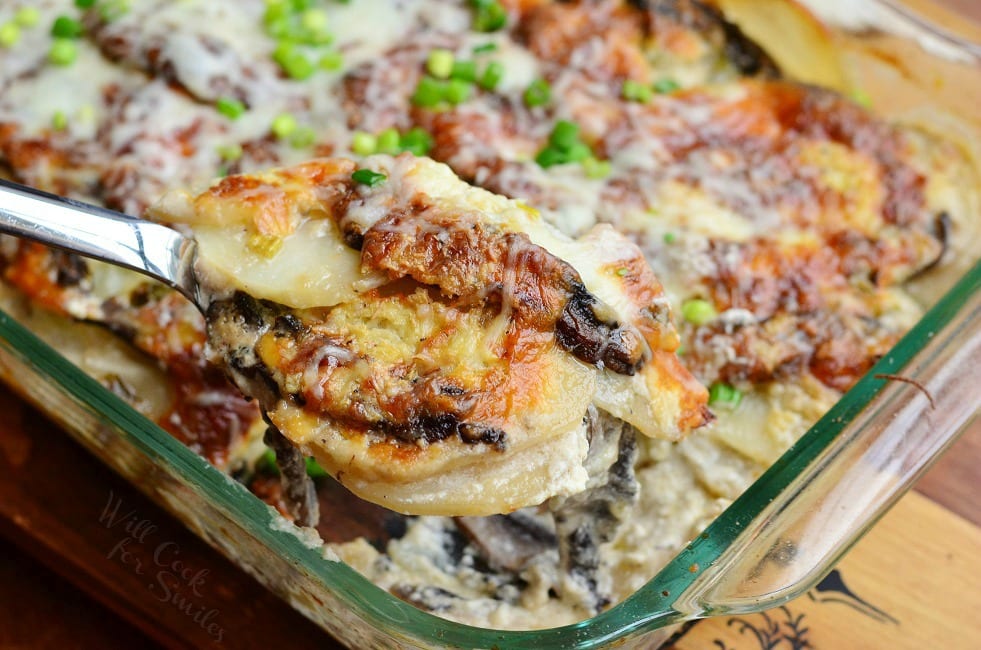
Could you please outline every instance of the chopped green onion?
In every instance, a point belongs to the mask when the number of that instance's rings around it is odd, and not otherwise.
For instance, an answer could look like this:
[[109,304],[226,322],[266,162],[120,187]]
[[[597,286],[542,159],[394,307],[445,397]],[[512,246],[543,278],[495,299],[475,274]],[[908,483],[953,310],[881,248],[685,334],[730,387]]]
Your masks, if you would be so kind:
[[218,98],[215,106],[217,111],[229,119],[234,120],[242,116],[247,110],[245,105],[238,99],[226,97]]
[[677,239],[677,235],[672,232],[666,232],[663,236],[664,243],[669,245],[674,243]]
[[325,33],[329,20],[328,14],[322,9],[314,8],[304,10],[300,18],[300,24],[306,30],[315,34],[321,34]]
[[82,104],[77,111],[75,115],[76,120],[84,124],[89,124],[94,123],[96,116],[96,112],[95,107],[91,104]]
[[490,42],[475,46],[471,50],[475,54],[481,54],[493,52],[498,49],[498,45],[493,42]]
[[567,151],[578,142],[579,138],[580,127],[575,123],[564,120],[560,120],[554,126],[549,138],[549,143],[558,149],[563,151]]
[[477,64],[473,61],[454,61],[450,75],[451,78],[474,83],[477,79]]
[[444,88],[443,97],[446,101],[455,106],[464,102],[468,99],[471,93],[472,86],[465,81],[458,79],[450,79]]
[[402,151],[406,151],[418,156],[424,156],[428,154],[434,143],[432,136],[423,129],[419,127],[415,127],[401,136],[400,143],[400,147]]
[[387,128],[377,135],[377,152],[392,155],[394,155],[400,152],[400,136],[398,131],[394,128]]
[[488,91],[493,91],[498,85],[502,79],[504,74],[504,67],[500,62],[493,61],[487,65],[478,81],[478,85],[482,88]]
[[312,0],[290,0],[290,4],[294,12],[301,12],[311,8]]
[[93,7],[95,4],[96,0],[75,0],[74,3],[77,8],[82,9],[87,9]]
[[621,267],[616,270],[616,275],[620,277],[624,277],[628,275],[629,273],[629,269],[625,267]]
[[426,63],[426,71],[433,77],[439,79],[446,79],[450,77],[454,67],[454,55],[451,51],[444,49],[434,49],[429,54]]
[[566,158],[566,162],[580,162],[592,157],[593,152],[587,144],[580,142],[576,142],[565,151]]
[[625,100],[643,103],[649,102],[653,95],[652,88],[631,79],[624,80],[622,88],[622,96]]
[[285,41],[280,43],[274,51],[273,56],[274,61],[278,64],[286,75],[295,80],[304,80],[308,78],[315,72],[315,68],[312,62],[301,52],[297,50],[291,43]]
[[726,406],[730,408],[736,408],[741,402],[743,395],[741,391],[727,383],[721,382],[714,382],[709,389],[709,405],[717,405]]
[[96,4],[101,18],[105,22],[111,22],[125,15],[130,9],[130,0],[102,0]]
[[[550,134],[547,146],[537,154],[536,161],[539,165],[546,168],[555,165],[576,162],[584,162],[586,174],[596,174],[601,177],[609,173],[609,162],[596,160],[590,147],[579,139],[580,128],[577,124],[564,120],[559,120],[554,126]],[[606,162],[605,166],[600,162]]]
[[284,113],[274,118],[271,127],[272,132],[277,138],[282,139],[288,137],[297,129],[298,125],[296,118],[292,114]]
[[83,28],[80,22],[68,16],[62,15],[57,17],[52,25],[51,31],[51,35],[57,38],[79,38],[83,33]]
[[57,131],[60,131],[66,129],[68,125],[68,120],[67,116],[64,111],[58,110],[53,114],[52,119],[52,128]]
[[595,179],[602,179],[608,177],[612,170],[611,162],[607,160],[600,160],[591,156],[582,161],[583,171],[588,178]]
[[352,135],[351,151],[357,155],[366,156],[374,154],[378,149],[378,139],[372,134],[358,131]]
[[387,175],[368,169],[357,169],[352,175],[352,180],[360,184],[366,185],[373,188],[381,184],[387,180]]
[[41,15],[39,10],[34,7],[22,7],[14,14],[14,22],[21,27],[29,28],[35,26],[40,20]]
[[14,46],[19,42],[21,35],[21,31],[17,24],[11,22],[0,25],[0,47],[9,48]]
[[234,143],[233,144],[223,145],[217,147],[216,151],[223,161],[235,161],[241,158],[244,152],[240,144]]
[[305,126],[296,129],[290,136],[290,145],[297,149],[309,147],[316,141],[316,133],[310,126]]
[[544,147],[536,156],[535,160],[538,165],[543,168],[547,168],[552,166],[566,163],[568,161],[566,153],[551,147]]
[[475,10],[473,24],[473,30],[481,32],[492,32],[502,29],[507,24],[507,13],[503,6],[495,0],[471,0],[471,4]]
[[703,299],[691,299],[686,301],[682,305],[682,315],[685,320],[697,326],[700,326],[712,321],[718,316],[716,309],[711,303]]
[[56,65],[67,66],[75,62],[78,54],[77,46],[72,39],[58,38],[54,40],[48,53],[48,58],[50,62]]
[[419,81],[411,100],[413,105],[421,107],[436,107],[443,99],[445,83],[427,75],[422,77]]
[[275,451],[268,447],[256,461],[254,465],[254,470],[259,473],[276,476],[280,474],[277,463]]
[[529,107],[536,107],[543,106],[549,103],[551,99],[551,88],[547,81],[543,79],[539,79],[534,81],[528,86],[523,95],[524,103]]
[[660,94],[666,94],[674,92],[680,89],[682,86],[672,79],[666,78],[656,81],[653,85],[653,90]]
[[307,475],[313,479],[324,478],[330,475],[328,473],[313,457],[307,457],[305,460],[306,464],[305,466]]
[[849,93],[852,100],[859,105],[865,108],[871,108],[873,104],[871,96],[864,89],[856,88]]
[[342,68],[344,59],[342,54],[336,50],[322,55],[318,62],[319,67],[324,70],[331,71],[335,71]]

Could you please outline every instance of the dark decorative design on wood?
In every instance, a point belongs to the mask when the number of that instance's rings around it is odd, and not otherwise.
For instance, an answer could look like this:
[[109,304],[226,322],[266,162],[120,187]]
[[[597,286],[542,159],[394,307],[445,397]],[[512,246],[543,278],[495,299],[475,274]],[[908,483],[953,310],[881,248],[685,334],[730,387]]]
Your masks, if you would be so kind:
[[[757,624],[743,618],[730,618],[727,622],[728,626],[738,628],[741,634],[750,634],[758,642],[760,650],[773,650],[779,647],[794,650],[803,650],[815,648],[807,638],[809,628],[804,626],[804,614],[795,615],[788,606],[782,606],[776,609],[765,612],[761,612],[758,616],[764,620]],[[716,639],[713,644],[720,650],[731,650],[723,641]],[[784,621],[778,618],[777,613],[783,613]]]
[[808,598],[818,603],[840,603],[883,623],[899,624],[898,620],[882,610],[874,606],[854,593],[845,583],[841,573],[838,569],[834,569],[817,585],[807,593]]
[[[805,614],[796,614],[785,605],[778,608],[763,612],[752,618],[747,617],[729,618],[726,622],[726,626],[738,629],[739,633],[755,639],[760,650],[802,650],[815,648],[808,638],[809,628],[804,625]],[[846,585],[840,571],[835,568],[806,595],[811,601],[822,604],[829,603],[843,604],[879,622],[899,625],[898,620],[860,597]],[[689,633],[698,621],[692,621],[683,625],[664,645],[668,648],[672,648]],[[723,640],[715,639],[712,645],[719,650],[749,650],[749,648],[731,648]]]

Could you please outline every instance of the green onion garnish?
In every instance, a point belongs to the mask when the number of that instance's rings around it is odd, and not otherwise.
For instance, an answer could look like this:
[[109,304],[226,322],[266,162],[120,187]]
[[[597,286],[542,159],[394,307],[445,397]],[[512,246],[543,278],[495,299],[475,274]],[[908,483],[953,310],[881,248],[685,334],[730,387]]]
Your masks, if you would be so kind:
[[857,88],[852,90],[849,94],[852,100],[859,105],[865,108],[871,108],[873,103],[870,94],[863,89]]
[[602,179],[608,177],[612,170],[611,162],[607,160],[600,160],[592,156],[582,160],[583,170],[586,176],[591,179]]
[[78,52],[75,42],[71,39],[55,38],[48,53],[48,58],[50,62],[56,65],[67,66],[73,64],[77,58]]
[[329,20],[328,14],[322,9],[314,8],[304,10],[300,18],[300,25],[309,32],[316,34],[321,34],[325,33]]
[[474,83],[477,79],[477,64],[473,61],[458,61],[454,61],[450,75],[451,78]]
[[663,236],[664,243],[669,245],[674,243],[677,239],[677,235],[672,232],[666,232]]
[[419,127],[415,127],[401,136],[400,143],[401,150],[409,152],[417,156],[424,156],[428,154],[434,143],[432,136],[423,129]]
[[105,22],[111,22],[125,15],[130,9],[130,0],[101,0],[95,4],[97,6],[101,19]]
[[95,5],[96,0],[75,0],[74,3],[77,8],[82,9],[86,9],[90,8]]
[[507,13],[502,5],[495,0],[471,0],[471,4],[474,8],[473,30],[481,32],[491,32],[499,30],[506,26],[507,22]]
[[547,168],[553,166],[566,163],[568,162],[566,154],[563,152],[551,147],[546,147],[537,154],[535,160],[538,165],[543,168]]
[[254,464],[254,470],[259,473],[275,476],[280,474],[277,463],[275,451],[268,447],[257,460]]
[[653,85],[653,90],[660,94],[666,94],[674,92],[680,89],[682,87],[677,82],[670,78],[667,78],[656,81]]
[[488,91],[494,91],[504,76],[504,68],[501,63],[494,61],[489,63],[478,80],[478,85],[482,88]]
[[439,79],[445,79],[449,78],[453,70],[455,61],[454,55],[451,51],[444,49],[434,49],[429,53],[426,63],[426,71],[433,77]]
[[51,31],[51,35],[57,38],[79,38],[83,33],[83,28],[80,22],[68,16],[62,15],[57,17],[52,25]]
[[427,75],[422,77],[419,81],[411,100],[413,105],[421,107],[436,107],[443,99],[445,83]]
[[288,137],[297,129],[298,125],[296,118],[292,114],[284,113],[274,118],[271,127],[272,132],[277,138],[282,139]]
[[709,405],[726,406],[730,408],[736,408],[739,404],[743,396],[742,392],[729,384],[722,382],[714,382],[709,389]]
[[243,148],[238,143],[232,143],[234,144],[222,145],[217,147],[216,151],[223,160],[229,162],[239,160],[243,154]]
[[238,99],[226,97],[222,97],[217,100],[215,107],[218,112],[232,120],[239,118],[247,111],[246,106]]
[[622,88],[622,96],[625,100],[643,103],[649,102],[653,95],[652,88],[631,79],[624,80]]
[[8,48],[12,47],[18,43],[21,36],[21,32],[19,26],[13,22],[8,22],[0,26],[0,47]]
[[551,88],[547,81],[543,79],[539,79],[534,81],[528,86],[523,95],[524,104],[529,107],[536,107],[543,106],[549,103],[551,99]]
[[59,131],[66,129],[68,125],[68,119],[66,113],[63,111],[59,110],[53,113],[51,125],[54,130]]
[[493,52],[498,49],[498,45],[493,42],[490,42],[475,46],[471,50],[475,54],[481,54]]
[[465,102],[469,97],[471,93],[472,85],[465,81],[458,79],[450,79],[444,88],[443,97],[447,102],[454,106]]
[[289,139],[292,147],[297,149],[309,147],[316,141],[316,133],[310,126],[304,126],[296,129],[291,135]]
[[353,133],[351,147],[352,152],[358,155],[365,156],[371,155],[377,152],[378,148],[378,140],[375,135],[361,131]]
[[554,126],[549,138],[549,144],[560,150],[567,151],[578,142],[579,138],[580,127],[576,124],[565,120],[560,120]]
[[356,182],[373,188],[385,182],[387,179],[387,175],[368,169],[357,169],[352,175],[352,179]]
[[692,299],[685,301],[682,305],[682,315],[685,320],[697,326],[700,326],[710,322],[716,318],[718,314],[714,306],[709,302],[703,299]]
[[328,476],[328,472],[312,457],[308,457],[305,459],[306,467],[306,472],[309,477],[315,479],[324,478]]
[[555,124],[549,137],[548,144],[536,155],[536,161],[541,167],[546,168],[555,165],[577,162],[584,162],[587,174],[596,174],[601,177],[609,173],[609,162],[595,159],[591,148],[579,139],[580,128],[577,124],[564,120],[560,120]]
[[324,53],[319,59],[318,64],[321,69],[329,71],[335,71],[341,69],[343,65],[343,55],[337,51]]
[[304,54],[296,49],[292,43],[284,41],[278,45],[273,54],[273,58],[287,76],[296,80],[304,80],[310,77],[315,71],[315,66]]
[[396,128],[387,128],[377,135],[377,152],[385,154],[394,155],[400,152],[400,135]]
[[35,26],[40,20],[41,15],[39,10],[34,7],[21,7],[14,15],[14,22],[21,27],[28,28]]

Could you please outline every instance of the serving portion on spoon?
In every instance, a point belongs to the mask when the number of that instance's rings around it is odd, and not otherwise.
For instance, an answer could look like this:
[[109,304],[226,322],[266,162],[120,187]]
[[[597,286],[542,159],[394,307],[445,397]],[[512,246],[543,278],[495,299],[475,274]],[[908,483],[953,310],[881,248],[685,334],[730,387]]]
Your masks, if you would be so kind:
[[[619,437],[603,447],[591,424],[596,409],[644,435],[676,439],[709,420],[705,392],[674,355],[679,343],[662,290],[637,248],[608,227],[599,227],[574,241],[544,223],[534,209],[463,183],[445,166],[422,158],[377,156],[359,166],[345,159],[324,159],[266,173],[224,178],[200,194],[173,191],[147,212],[153,220],[175,225],[190,237],[170,240],[154,229],[136,239],[140,254],[167,238],[171,261],[144,268],[193,298],[206,316],[211,353],[244,393],[257,399],[271,425],[305,454],[312,455],[342,484],[363,498],[407,514],[484,515],[508,512],[593,488],[618,460]],[[48,237],[48,242],[138,269],[140,263]],[[24,236],[44,237],[7,226],[0,228]],[[119,218],[142,229],[147,223]]]

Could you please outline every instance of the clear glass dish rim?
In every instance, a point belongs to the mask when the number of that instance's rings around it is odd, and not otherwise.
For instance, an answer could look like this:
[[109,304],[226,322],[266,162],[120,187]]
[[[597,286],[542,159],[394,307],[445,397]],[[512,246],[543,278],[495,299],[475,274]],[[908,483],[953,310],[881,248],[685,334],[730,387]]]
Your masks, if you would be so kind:
[[[710,566],[759,513],[796,479],[803,468],[822,454],[856,415],[872,401],[885,385],[873,376],[905,366],[924,345],[954,319],[970,297],[981,291],[981,260],[964,275],[894,348],[791,448],[651,580],[627,600],[593,618],[567,626],[533,631],[505,631],[479,628],[449,621],[418,609],[383,591],[344,563],[325,559],[320,550],[308,548],[296,536],[272,529],[270,508],[83,372],[9,316],[0,310],[0,338],[5,346],[106,423],[120,430],[138,450],[182,483],[195,486],[234,521],[269,549],[316,579],[368,623],[390,631],[394,625],[405,636],[446,646],[530,648],[550,647],[591,648],[631,635],[649,631],[692,618],[672,608],[672,600],[661,593],[679,594],[692,585],[698,576],[690,570],[691,565]],[[650,603],[663,602],[661,609],[651,609]]]
[[[321,550],[308,548],[297,536],[270,527],[272,515],[268,506],[87,375],[11,317],[0,310],[0,343],[98,418],[122,433],[133,446],[181,483],[195,488],[265,547],[316,580],[367,623],[392,634],[393,630],[410,642],[450,647],[567,648],[593,648],[688,620],[693,617],[672,608],[672,598],[661,594],[680,594],[696,582],[698,575],[690,570],[691,565],[710,566],[773,500],[796,481],[801,471],[825,452],[855,417],[876,398],[886,385],[873,376],[885,372],[892,373],[909,363],[926,342],[944,330],[971,297],[981,293],[981,261],[977,262],[851,390],[697,537],[630,598],[595,617],[574,624],[548,629],[523,631],[494,630],[457,623],[415,608],[381,589],[342,562],[326,559]],[[893,6],[889,0],[872,0],[878,5]],[[662,605],[652,609],[651,602]]]

